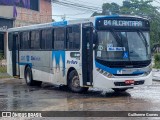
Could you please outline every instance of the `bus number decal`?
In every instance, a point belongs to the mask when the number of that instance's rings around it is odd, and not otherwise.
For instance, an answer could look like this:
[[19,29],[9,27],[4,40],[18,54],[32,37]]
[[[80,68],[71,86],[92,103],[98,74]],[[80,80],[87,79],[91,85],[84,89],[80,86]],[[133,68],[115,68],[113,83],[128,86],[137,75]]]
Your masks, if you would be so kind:
[[21,59],[22,61],[25,60],[25,56],[21,56]]

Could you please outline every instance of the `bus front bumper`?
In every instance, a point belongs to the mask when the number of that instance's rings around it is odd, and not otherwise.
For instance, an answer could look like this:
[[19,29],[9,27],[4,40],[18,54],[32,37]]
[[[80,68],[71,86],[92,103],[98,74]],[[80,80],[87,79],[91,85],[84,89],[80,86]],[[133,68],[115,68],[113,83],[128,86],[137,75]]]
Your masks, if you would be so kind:
[[[152,71],[149,75],[141,77],[124,77],[108,78],[102,74],[98,74],[93,78],[96,78],[92,81],[94,81],[93,87],[104,89],[121,88],[132,88],[137,86],[141,86],[152,85]],[[127,84],[126,81],[133,81],[135,82],[131,84]]]

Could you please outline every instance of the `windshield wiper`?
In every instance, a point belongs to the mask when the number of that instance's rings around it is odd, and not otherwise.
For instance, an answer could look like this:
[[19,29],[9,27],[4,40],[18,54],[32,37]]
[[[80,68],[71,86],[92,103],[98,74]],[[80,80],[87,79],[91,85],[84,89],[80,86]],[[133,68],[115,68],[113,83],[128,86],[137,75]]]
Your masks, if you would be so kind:
[[115,39],[117,43],[123,47],[125,46],[122,44],[122,40],[120,38],[114,30],[113,28],[111,31],[111,32]]
[[144,44],[146,48],[146,52],[148,56],[148,47],[149,45],[145,36],[142,31],[138,30],[138,34],[141,39],[142,39]]

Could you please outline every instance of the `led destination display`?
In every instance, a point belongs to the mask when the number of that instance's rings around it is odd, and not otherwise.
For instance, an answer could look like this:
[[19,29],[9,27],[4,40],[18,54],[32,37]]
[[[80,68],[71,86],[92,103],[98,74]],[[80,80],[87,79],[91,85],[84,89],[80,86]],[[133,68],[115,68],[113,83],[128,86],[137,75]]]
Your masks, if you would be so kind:
[[104,26],[122,26],[135,27],[142,27],[143,26],[143,22],[141,21],[133,21],[119,20],[104,20]]
[[139,19],[100,19],[96,21],[96,25],[97,29],[101,29],[112,28],[119,28],[121,27],[130,29],[131,28],[149,28],[149,26],[150,26],[148,21],[147,20]]

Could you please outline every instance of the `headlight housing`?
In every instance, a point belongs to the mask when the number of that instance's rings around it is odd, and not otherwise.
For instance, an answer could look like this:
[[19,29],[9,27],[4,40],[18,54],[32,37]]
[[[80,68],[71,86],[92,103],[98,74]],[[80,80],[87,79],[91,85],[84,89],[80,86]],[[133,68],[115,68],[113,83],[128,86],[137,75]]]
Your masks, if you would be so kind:
[[114,75],[105,71],[101,69],[97,68],[97,71],[105,76],[109,78],[113,78],[114,76]]

